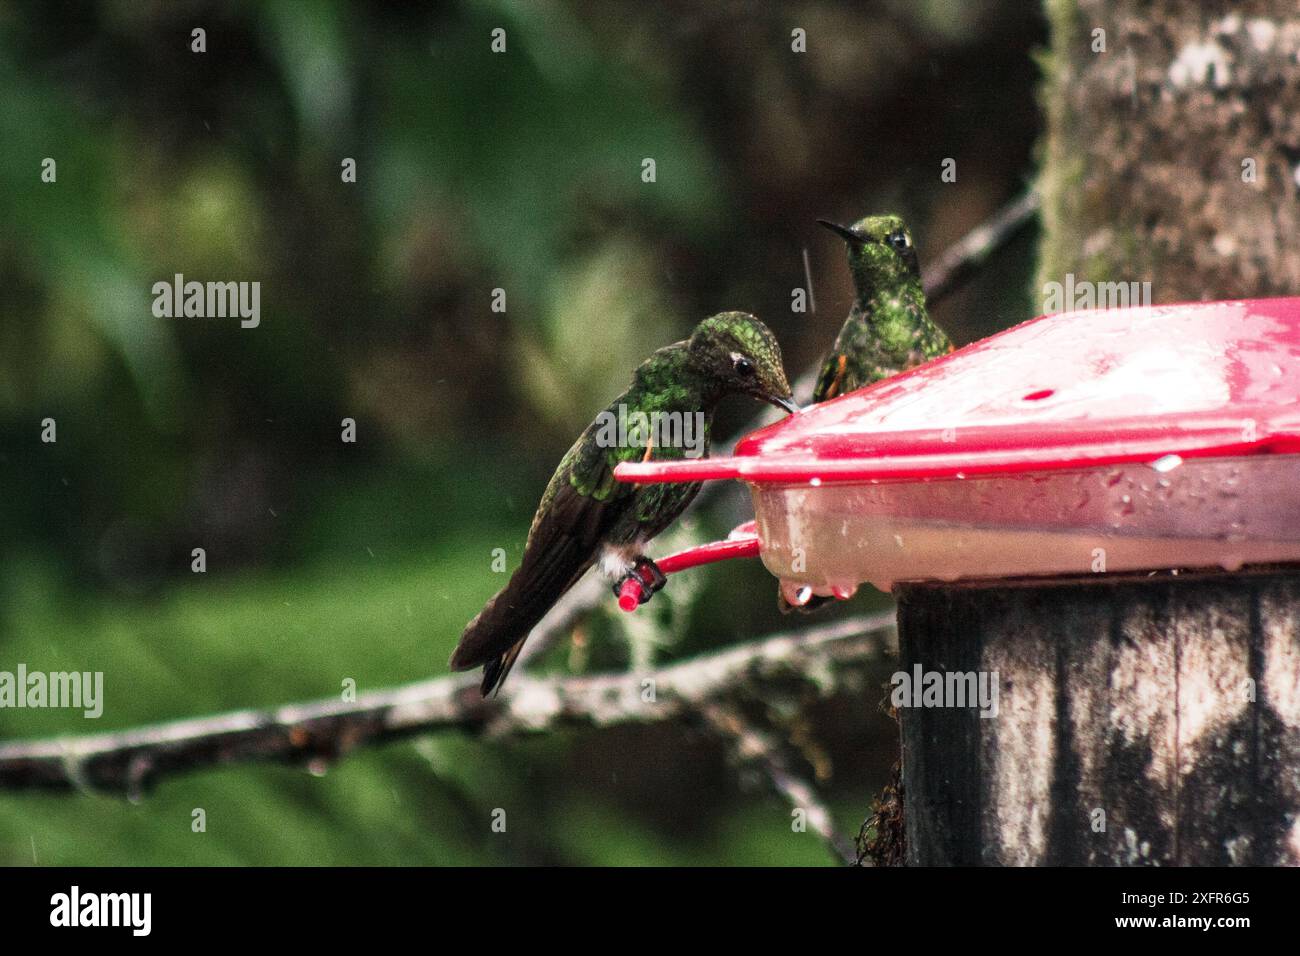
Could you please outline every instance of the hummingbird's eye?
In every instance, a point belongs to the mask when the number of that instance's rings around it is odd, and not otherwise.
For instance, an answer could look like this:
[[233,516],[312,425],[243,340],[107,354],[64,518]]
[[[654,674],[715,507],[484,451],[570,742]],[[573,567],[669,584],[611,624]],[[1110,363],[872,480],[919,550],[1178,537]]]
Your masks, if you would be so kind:
[[905,232],[898,230],[888,235],[887,240],[892,247],[898,251],[905,251],[909,246],[909,240]]
[[743,356],[736,353],[732,353],[733,368],[741,377],[748,377],[753,375],[755,371],[754,367],[751,361]]

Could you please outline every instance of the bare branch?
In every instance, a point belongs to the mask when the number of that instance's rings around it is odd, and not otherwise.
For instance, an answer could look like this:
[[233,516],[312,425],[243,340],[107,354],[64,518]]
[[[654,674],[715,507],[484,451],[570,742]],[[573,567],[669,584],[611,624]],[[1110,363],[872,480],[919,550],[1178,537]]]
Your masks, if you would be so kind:
[[854,865],[857,861],[856,852],[847,839],[835,831],[829,808],[822,801],[811,784],[792,771],[781,744],[776,737],[748,722],[732,705],[721,701],[709,701],[699,709],[704,721],[727,743],[733,759],[741,769],[752,768],[758,770],[776,793],[787,800],[792,807],[803,812],[808,824],[841,862]]
[[849,677],[892,651],[896,640],[892,613],[858,617],[740,645],[646,673],[569,677],[514,676],[498,699],[481,699],[474,676],[445,677],[361,695],[353,702],[331,699],[262,710],[247,710],[83,737],[0,745],[0,789],[77,789],[121,793],[137,799],[162,776],[208,767],[257,760],[325,764],[359,747],[417,734],[449,730],[492,736],[523,735],[567,727],[597,727],[668,720],[733,694],[763,695],[792,682],[805,682],[821,698],[853,685]]
[[924,282],[927,304],[931,307],[959,287],[981,267],[991,254],[1002,247],[1039,212],[1042,200],[1037,192],[1030,190],[1004,206],[994,215],[947,249],[939,259],[925,270]]

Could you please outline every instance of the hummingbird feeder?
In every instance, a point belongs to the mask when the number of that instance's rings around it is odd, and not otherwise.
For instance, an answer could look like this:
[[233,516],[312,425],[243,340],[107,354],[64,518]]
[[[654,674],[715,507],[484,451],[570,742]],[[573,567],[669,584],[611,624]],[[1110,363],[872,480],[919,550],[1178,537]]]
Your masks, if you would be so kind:
[[1300,561],[1300,309],[1299,298],[1070,312],[1040,317],[892,378],[816,406],[743,438],[731,457],[621,464],[618,480],[646,482],[740,479],[751,487],[757,530],[742,526],[730,541],[690,550],[658,562],[665,573],[713,560],[758,553],[794,604],[813,594],[848,596],[864,581],[888,591],[895,583],[1205,567],[1233,570],[1247,563]]
[[[808,409],[743,438],[731,457],[621,464],[615,477],[638,482],[739,479],[750,487],[756,520],[725,541],[660,560],[665,573],[721,557],[758,553],[792,604],[822,593],[847,598],[862,581],[893,591],[897,606],[900,674],[983,680],[1000,705],[978,713],[962,700],[893,700],[900,726],[903,815],[888,856],[916,864],[1192,865],[1300,865],[1300,483],[1300,297],[1075,312],[1043,316],[885,381]],[[630,581],[620,597],[630,609],[640,596]]]

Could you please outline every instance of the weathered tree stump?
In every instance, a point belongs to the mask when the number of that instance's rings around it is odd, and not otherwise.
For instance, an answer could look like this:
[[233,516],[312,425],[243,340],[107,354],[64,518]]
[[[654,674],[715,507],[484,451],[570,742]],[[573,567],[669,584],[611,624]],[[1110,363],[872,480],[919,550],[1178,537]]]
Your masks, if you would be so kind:
[[1275,865],[1300,863],[1300,568],[1223,573],[1211,572],[940,585],[918,584],[897,587],[901,670],[997,672],[998,716],[982,719],[975,707],[900,707],[908,863],[917,864],[1102,865]]

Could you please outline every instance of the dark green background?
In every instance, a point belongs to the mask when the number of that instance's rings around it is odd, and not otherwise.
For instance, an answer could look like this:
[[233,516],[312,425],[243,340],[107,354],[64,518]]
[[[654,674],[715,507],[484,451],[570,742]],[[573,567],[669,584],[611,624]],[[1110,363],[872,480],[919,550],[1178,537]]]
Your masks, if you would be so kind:
[[[638,361],[716,310],[750,309],[776,329],[793,378],[828,346],[849,304],[841,247],[813,221],[895,210],[909,217],[924,263],[1025,186],[1039,124],[1033,54],[1045,34],[1036,6],[1025,2],[575,3],[39,2],[0,5],[0,670],[103,670],[107,705],[98,722],[56,711],[0,711],[0,738],[86,733],[221,710],[336,695],[347,677],[364,690],[440,674],[464,623],[502,581],[489,567],[493,547],[517,558],[537,496],[572,436],[623,386]],[[716,742],[686,726],[654,726],[492,744],[448,734],[357,753],[318,778],[294,767],[243,766],[170,779],[136,805],[100,795],[0,794],[0,864],[823,863],[830,857],[813,835],[791,833],[789,807],[737,778]],[[779,629],[771,578],[753,561],[701,570],[657,602],[665,633],[660,662]],[[816,706],[805,718],[840,830],[854,834],[895,753],[880,693]],[[1028,317],[1032,236],[1023,236],[935,315],[961,343]],[[193,279],[261,281],[261,327],[243,331],[236,320],[153,318],[150,286],[178,271]],[[622,624],[603,611],[585,623],[582,653],[558,647],[547,667],[601,669],[627,665]],[[791,313],[791,289],[803,285],[807,249],[818,311]],[[728,435],[756,411],[741,400],[723,408],[718,432]],[[714,508],[698,533],[724,533],[733,515]],[[208,573],[189,573],[190,548],[207,548]],[[342,417],[359,422],[355,446],[338,441]],[[883,596],[863,594],[843,614],[886,605]],[[57,419],[58,444],[39,442],[42,418]],[[494,807],[508,809],[508,834],[489,832]],[[357,159],[358,183],[339,182],[342,158]],[[508,53],[489,52],[493,28],[507,30]],[[57,159],[57,184],[39,181],[45,156]],[[957,159],[958,182],[940,183],[943,158]],[[207,30],[207,53],[189,51],[193,27]],[[791,52],[793,28],[807,30],[808,53]],[[642,158],[656,159],[657,183],[641,182]],[[190,832],[194,807],[207,811],[207,833]],[[507,291],[506,315],[488,308],[496,287]]]

